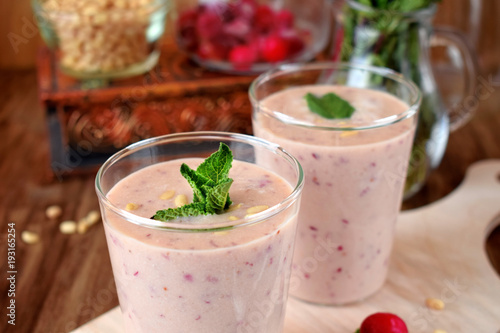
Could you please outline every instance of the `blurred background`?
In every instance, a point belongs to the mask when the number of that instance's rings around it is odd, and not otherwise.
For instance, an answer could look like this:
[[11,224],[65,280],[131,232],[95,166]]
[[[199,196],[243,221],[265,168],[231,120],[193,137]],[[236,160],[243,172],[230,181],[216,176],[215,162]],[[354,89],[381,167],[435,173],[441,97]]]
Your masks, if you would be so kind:
[[[481,68],[483,73],[495,73],[498,77],[500,66],[500,2],[496,0],[441,0],[435,20],[435,25],[452,27],[464,33],[477,53]],[[0,12],[3,16],[0,24],[0,69],[31,69],[35,67],[35,60],[37,49],[42,42],[38,32],[29,0],[21,0],[17,1],[0,1]],[[168,26],[173,21],[167,19],[167,30],[163,38],[168,38],[172,31]],[[182,1],[175,0],[177,7]],[[473,20],[468,19],[472,14]],[[473,26],[476,21],[478,26]]]

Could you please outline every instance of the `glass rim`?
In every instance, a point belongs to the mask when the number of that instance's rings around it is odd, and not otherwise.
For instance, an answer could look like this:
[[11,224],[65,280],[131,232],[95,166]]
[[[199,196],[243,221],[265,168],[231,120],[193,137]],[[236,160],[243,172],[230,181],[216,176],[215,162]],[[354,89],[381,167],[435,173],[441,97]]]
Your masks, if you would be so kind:
[[[274,68],[258,76],[251,84],[249,90],[249,96],[254,109],[268,116],[285,124],[295,126],[316,130],[337,131],[359,131],[373,129],[388,126],[404,120],[416,115],[421,104],[422,100],[422,93],[415,83],[396,71],[384,67],[380,67],[339,62],[331,62],[325,61],[306,64],[285,64]],[[347,69],[361,70],[380,75],[403,85],[408,89],[411,94],[411,100],[408,107],[404,112],[375,120],[368,125],[356,126],[329,126],[321,125],[295,119],[277,111],[261,106],[260,101],[256,96],[256,92],[258,85],[279,77],[284,74],[289,74],[302,71],[327,70],[349,70]]]
[[[95,182],[95,189],[100,203],[108,210],[110,210],[126,221],[141,226],[159,230],[185,232],[212,232],[229,230],[241,227],[253,225],[264,221],[280,213],[290,207],[293,203],[297,201],[304,185],[304,175],[302,167],[296,158],[280,146],[266,140],[249,135],[227,132],[205,131],[198,132],[189,132],[169,134],[146,139],[132,144],[120,150],[107,159],[99,169],[96,175]],[[228,141],[246,143],[254,147],[258,146],[280,155],[288,161],[294,168],[297,173],[297,180],[296,184],[292,185],[293,189],[291,193],[279,203],[269,208],[262,212],[248,216],[232,221],[227,221],[215,224],[187,224],[171,222],[163,222],[138,216],[114,205],[107,197],[101,186],[103,176],[106,170],[123,158],[128,156],[142,149],[155,146],[161,143],[170,143],[199,140],[204,141],[217,139],[224,141]]]
[[382,9],[375,8],[362,4],[355,0],[346,0],[346,2],[351,8],[365,12],[372,13],[380,13],[378,14],[385,13],[396,14],[403,17],[410,18],[414,18],[420,16],[429,16],[434,15],[437,9],[437,4],[433,3],[426,7],[416,10],[406,12],[396,11],[398,10]]

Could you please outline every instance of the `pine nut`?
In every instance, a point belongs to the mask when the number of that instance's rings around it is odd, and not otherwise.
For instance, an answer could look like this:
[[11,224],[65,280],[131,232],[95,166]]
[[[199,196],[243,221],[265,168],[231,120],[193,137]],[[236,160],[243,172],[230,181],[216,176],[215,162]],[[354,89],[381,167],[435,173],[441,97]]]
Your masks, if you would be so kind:
[[227,210],[227,212],[230,212],[238,209],[243,205],[240,203],[236,205],[234,205],[234,204],[230,206]]
[[435,329],[433,333],[447,333],[445,330],[437,329],[436,330]]
[[48,207],[47,208],[45,212],[47,218],[51,219],[55,219],[61,216],[62,212],[62,208],[60,206],[56,205],[52,205]]
[[269,206],[265,205],[258,205],[256,206],[255,206],[248,208],[246,212],[247,212],[248,215],[251,215],[259,213],[269,208]]
[[358,131],[343,131],[340,135],[340,137],[347,137],[351,136],[359,134],[358,133]]
[[74,234],[77,230],[77,225],[75,221],[63,221],[59,226],[60,232],[64,234]]
[[100,215],[99,211],[95,210],[93,210],[89,212],[85,218],[87,223],[87,224],[92,225],[98,222],[99,221],[101,216]]
[[77,231],[79,234],[83,234],[87,232],[91,225],[89,224],[85,218],[79,220],[77,224]]
[[435,298],[427,298],[425,302],[426,306],[431,309],[436,310],[440,310],[444,309],[445,305],[443,301],[439,299]]
[[175,194],[175,190],[169,190],[167,191],[166,191],[160,195],[160,199],[165,200],[167,200],[173,198]]
[[27,244],[34,244],[39,242],[40,238],[38,234],[34,232],[30,231],[23,231],[21,234],[21,239]]
[[135,210],[139,208],[139,205],[138,205],[134,203],[128,203],[125,208],[127,211],[131,211]]
[[182,194],[175,196],[175,204],[178,208],[179,207],[186,205],[188,203],[187,196],[183,194]]
[[235,221],[239,219],[237,216],[231,215],[228,219],[232,221]]

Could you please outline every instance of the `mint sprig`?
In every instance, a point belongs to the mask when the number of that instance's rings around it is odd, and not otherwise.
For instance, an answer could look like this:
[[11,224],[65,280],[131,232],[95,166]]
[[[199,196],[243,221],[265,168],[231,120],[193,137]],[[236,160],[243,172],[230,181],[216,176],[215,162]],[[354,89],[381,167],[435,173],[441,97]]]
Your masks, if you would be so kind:
[[361,4],[381,10],[389,10],[403,12],[409,12],[417,10],[428,7],[433,3],[441,2],[441,0],[356,0]]
[[211,155],[194,170],[184,163],[181,166],[180,171],[182,175],[186,179],[193,190],[193,202],[180,207],[160,210],[151,218],[153,219],[166,222],[181,217],[215,214],[219,214],[229,207],[232,202],[229,196],[229,190],[234,180],[228,177],[229,171],[232,165],[233,156],[229,147],[225,143],[220,143],[219,150]]
[[343,99],[334,93],[331,92],[319,97],[311,93],[307,93],[305,97],[309,110],[325,118],[330,119],[335,119],[350,118],[355,109],[349,102]]

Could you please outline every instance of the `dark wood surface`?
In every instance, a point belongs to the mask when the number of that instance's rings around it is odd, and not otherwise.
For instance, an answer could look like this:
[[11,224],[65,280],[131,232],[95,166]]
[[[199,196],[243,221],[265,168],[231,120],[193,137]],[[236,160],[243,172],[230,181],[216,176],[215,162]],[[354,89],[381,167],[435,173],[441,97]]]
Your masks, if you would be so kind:
[[[78,220],[92,210],[99,208],[94,189],[94,174],[73,176],[60,181],[52,176],[49,167],[50,162],[48,136],[44,112],[38,101],[35,70],[24,71],[0,72],[0,222],[0,258],[2,273],[0,284],[0,303],[1,307],[0,332],[30,332],[56,333],[67,332],[114,307],[118,303],[102,226],[98,224],[83,235],[64,235],[59,232],[59,223],[63,220]],[[479,110],[472,120],[462,128],[451,134],[443,161],[438,169],[433,171],[423,190],[403,205],[407,209],[426,205],[447,195],[460,184],[468,167],[476,161],[493,158],[500,159],[500,87],[493,87],[493,93],[480,102]],[[7,239],[8,223],[15,223],[16,236],[15,277],[15,297],[8,297],[9,285],[7,279]],[[496,256],[496,265],[500,267],[500,233],[496,233],[487,247],[492,256]],[[25,245],[20,238],[22,230],[33,230],[41,235],[39,244]],[[45,217],[45,208],[53,203],[63,207],[63,214],[59,219],[51,221]],[[16,327],[8,325],[5,313],[10,299],[15,299],[16,311]]]

